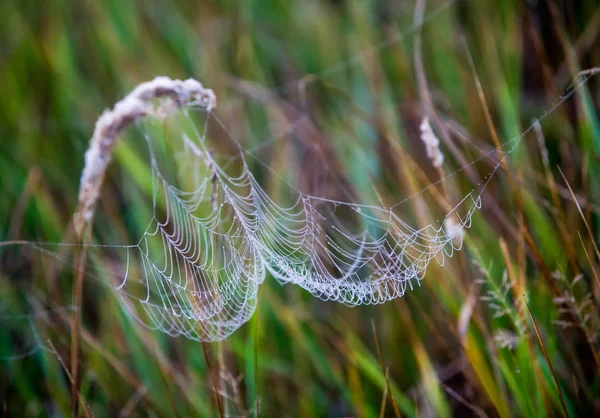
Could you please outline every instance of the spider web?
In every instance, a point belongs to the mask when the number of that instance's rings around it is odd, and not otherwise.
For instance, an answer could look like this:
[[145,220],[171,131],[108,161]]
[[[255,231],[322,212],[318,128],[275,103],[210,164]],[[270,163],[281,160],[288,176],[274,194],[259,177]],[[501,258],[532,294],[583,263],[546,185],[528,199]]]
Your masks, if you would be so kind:
[[[282,284],[290,283],[300,286],[321,300],[338,302],[351,306],[382,303],[400,297],[420,284],[432,259],[443,265],[446,258],[462,247],[463,230],[470,226],[473,213],[481,204],[480,197],[470,193],[448,214],[440,226],[429,225],[418,230],[402,220],[392,208],[339,201],[307,194],[281,178],[287,188],[283,203],[269,196],[249,167],[247,158],[254,155],[229,136],[239,146],[238,173],[232,174],[221,165],[209,147],[207,140],[208,124],[214,124],[229,133],[217,117],[206,111],[204,131],[200,133],[190,115],[190,109],[183,109],[173,119],[174,132],[162,137],[146,126],[144,134],[149,150],[152,179],[152,217],[136,245],[110,247],[112,251],[124,252],[124,272],[115,288],[132,314],[144,324],[173,336],[182,335],[195,340],[213,341],[225,338],[249,320],[255,310],[259,288],[269,273]],[[176,170],[165,170],[156,156],[161,141],[167,141],[170,149],[162,152],[175,152]],[[280,176],[261,161],[273,177]],[[155,121],[160,125],[168,122]]]

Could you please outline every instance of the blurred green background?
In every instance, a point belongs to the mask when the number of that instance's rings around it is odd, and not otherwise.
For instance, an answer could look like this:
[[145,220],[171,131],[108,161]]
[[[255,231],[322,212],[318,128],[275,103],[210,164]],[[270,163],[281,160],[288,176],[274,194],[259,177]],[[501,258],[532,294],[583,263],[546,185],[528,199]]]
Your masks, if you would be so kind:
[[[139,83],[161,75],[184,79],[192,76],[216,91],[219,103],[216,113],[245,146],[270,159],[269,149],[290,138],[306,147],[295,179],[300,188],[304,178],[322,169],[306,150],[314,143],[328,150],[329,164],[320,180],[332,182],[332,169],[361,196],[390,204],[408,198],[443,177],[445,188],[434,187],[407,200],[398,213],[414,226],[437,221],[450,194],[455,202],[491,170],[497,160],[480,156],[494,147],[496,134],[502,144],[516,137],[557,102],[580,71],[600,64],[600,5],[595,1],[427,1],[422,32],[414,1],[348,0],[144,1],[3,1],[0,20],[0,240],[74,242],[71,224],[85,151],[97,117]],[[593,77],[525,136],[489,185],[462,252],[442,267],[432,262],[422,286],[402,298],[383,305],[354,308],[319,301],[293,285],[282,287],[268,277],[260,292],[258,309],[252,320],[221,344],[203,344],[146,330],[129,318],[106,287],[84,283],[78,415],[111,416],[274,416],[446,416],[535,417],[600,415],[599,307],[600,295],[598,242],[600,127],[598,120],[598,79]],[[70,416],[73,410],[70,379],[72,275],[43,253],[22,245],[0,245],[0,416]],[[119,210],[146,171],[135,163],[136,147],[123,141],[109,172],[102,202]],[[424,115],[430,116],[446,157],[441,173],[431,169],[419,139],[419,125]],[[130,228],[134,218],[148,215],[140,206],[112,220],[111,228],[96,224],[98,237]],[[480,158],[471,168],[455,171]]]

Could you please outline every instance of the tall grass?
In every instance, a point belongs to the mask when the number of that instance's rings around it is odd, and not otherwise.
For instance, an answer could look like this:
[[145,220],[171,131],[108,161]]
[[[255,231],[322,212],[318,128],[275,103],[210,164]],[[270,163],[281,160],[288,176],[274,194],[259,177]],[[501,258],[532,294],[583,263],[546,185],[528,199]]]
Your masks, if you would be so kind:
[[[363,195],[389,205],[416,194],[402,205],[402,215],[414,226],[434,222],[492,169],[500,157],[496,152],[467,168],[468,164],[521,133],[557,101],[579,71],[599,64],[600,7],[593,1],[548,1],[530,7],[519,1],[428,1],[417,50],[414,2],[373,1],[317,1],[287,2],[276,0],[130,3],[115,1],[74,3],[52,0],[40,4],[7,0],[0,15],[0,240],[75,242],[72,221],[85,151],[97,116],[140,82],[162,74],[181,79],[194,77],[215,91],[219,99],[218,115],[244,144],[278,168],[299,159],[297,181],[322,169],[307,149],[324,149],[336,178],[344,179]],[[219,346],[168,337],[138,326],[106,288],[91,281],[83,290],[79,352],[80,384],[71,400],[71,353],[72,271],[56,262],[56,256],[27,245],[2,245],[0,249],[0,406],[2,416],[69,416],[77,403],[80,415],[109,416],[402,416],[592,416],[600,413],[599,309],[600,299],[598,240],[600,126],[598,118],[598,78],[593,78],[529,132],[490,182],[463,249],[442,267],[431,264],[422,287],[386,305],[352,308],[321,302],[297,288],[267,280],[260,291],[259,308],[250,322]],[[149,215],[147,166],[134,141],[121,141],[108,174],[93,235],[96,241],[125,243]],[[418,133],[424,116],[429,116],[445,156],[441,173],[430,165]],[[271,195],[283,193],[256,162],[252,164]],[[225,144],[215,143],[215,152],[230,153]],[[444,177],[443,186],[420,191]]]

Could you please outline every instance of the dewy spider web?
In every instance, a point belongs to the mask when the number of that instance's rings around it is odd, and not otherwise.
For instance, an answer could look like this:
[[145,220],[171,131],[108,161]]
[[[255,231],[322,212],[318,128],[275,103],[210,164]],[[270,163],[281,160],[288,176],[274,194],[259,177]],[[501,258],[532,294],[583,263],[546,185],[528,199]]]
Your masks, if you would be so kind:
[[[223,339],[245,323],[254,312],[258,289],[268,272],[280,282],[296,284],[322,300],[341,302],[351,306],[382,303],[401,296],[421,281],[431,260],[435,258],[440,264],[462,245],[462,230],[469,227],[474,210],[480,205],[480,199],[470,194],[447,216],[447,222],[460,220],[450,228],[429,226],[419,229],[413,228],[397,216],[392,209],[333,200],[306,194],[291,186],[290,203],[284,206],[269,196],[250,170],[240,143],[241,172],[234,176],[227,173],[214,158],[206,143],[206,134],[209,121],[221,122],[207,110],[204,133],[199,133],[189,115],[189,109],[184,107],[174,124],[177,133],[168,137],[171,147],[182,147],[177,154],[178,173],[166,175],[161,171],[153,147],[156,140],[148,131],[145,135],[150,152],[153,187],[152,218],[138,244],[121,248],[126,252],[124,277],[116,288],[123,296],[127,307],[144,323],[171,335],[184,335],[191,339],[210,341]],[[183,177],[187,186],[181,189],[174,184]],[[186,131],[178,126],[192,127]]]

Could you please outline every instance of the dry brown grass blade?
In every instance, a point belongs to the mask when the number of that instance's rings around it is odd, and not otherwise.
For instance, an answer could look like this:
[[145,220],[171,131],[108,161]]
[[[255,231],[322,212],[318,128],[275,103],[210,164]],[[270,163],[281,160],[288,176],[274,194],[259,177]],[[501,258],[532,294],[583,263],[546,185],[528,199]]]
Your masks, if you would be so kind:
[[[74,387],[73,377],[69,370],[66,366],[60,354],[50,339],[48,339],[47,342],[50,347],[55,354],[60,364],[68,378],[71,383],[71,386]],[[86,417],[90,418],[94,415],[90,413],[90,412],[87,404],[84,399],[78,391],[77,394],[77,400],[81,402],[83,406],[83,410]]]
[[[463,41],[467,55],[469,66],[473,76],[480,101],[484,114],[486,123],[499,157],[500,164],[506,174],[510,172],[504,155],[498,134],[493,122],[484,92],[471,54],[469,50],[465,39],[463,37]],[[521,199],[521,197],[513,182],[512,176],[508,175],[506,177],[517,208],[517,218],[521,218],[523,213]],[[529,235],[528,229],[524,220],[519,229],[521,233],[525,235]]]
[[[379,417],[382,418],[385,416],[385,412],[387,403],[388,391],[388,387],[387,384],[383,391],[380,409]],[[386,367],[384,376],[386,381],[388,380],[389,370],[390,369]]]
[[220,398],[219,391],[219,386],[217,377],[215,376],[215,372],[211,364],[208,352],[208,345],[204,342],[202,342],[202,349],[207,366],[213,387],[213,393],[214,391],[215,398],[219,412],[220,417],[223,418],[225,417],[223,406]]
[[593,263],[586,248],[580,233],[578,230],[578,235],[583,248],[585,254],[595,279],[599,289],[600,289],[600,280],[597,273]]
[[[566,177],[560,167],[561,166],[557,166],[558,169],[569,190],[578,210],[579,213],[583,221],[591,241],[597,257],[600,262],[600,251],[595,241],[593,233],[589,224],[583,212],[579,203],[575,197],[575,195]],[[598,70],[600,73],[600,67]]]
[[[219,374],[218,372],[219,380],[219,391],[224,395],[227,393],[227,387],[225,377],[227,373],[227,370],[225,362],[225,355],[223,343],[222,341],[216,341],[217,353],[217,359]],[[226,417],[230,415],[229,405],[229,401],[225,395],[223,397],[223,413]]]
[[[87,261],[87,247],[81,247],[76,252],[74,270],[74,275],[75,279],[73,283],[72,292],[72,304],[75,308],[72,313],[71,324],[71,371],[72,377],[71,382],[72,386],[71,397],[73,411],[72,416],[77,418],[78,414],[78,403],[77,398],[80,388],[80,378],[79,374],[80,366],[80,357],[79,352],[80,338],[81,310],[83,290],[84,274]],[[85,235],[89,234],[89,229],[86,229]],[[81,242],[86,242],[85,237]]]
[[523,293],[520,293],[523,299],[531,320],[536,336],[541,348],[544,357],[547,363],[554,381],[559,397],[564,414],[567,418],[571,418],[569,413],[565,402],[563,393],[558,382],[554,369],[547,353],[537,326],[536,322],[532,313],[529,305],[527,299]]
[[[394,411],[395,416],[398,418],[402,417],[401,416],[399,409],[391,391],[389,382],[388,373],[388,369],[384,365],[383,358],[380,346],[375,323],[372,319],[371,323],[372,325],[373,336],[376,347],[378,361],[385,378],[385,385],[386,383],[385,391],[388,395]],[[385,410],[385,403],[382,404],[382,409]],[[381,402],[385,402],[385,396],[383,401]]]
[[[589,237],[598,259],[600,261],[600,252],[595,240],[590,226],[577,200],[574,199],[577,208],[587,230]],[[580,321],[577,320],[574,314],[573,315],[570,308],[568,311],[573,321],[579,325],[577,328],[582,335],[585,341],[588,341]],[[586,248],[581,239],[581,235],[578,233],[586,255],[588,259],[594,275],[600,288],[600,282]],[[600,358],[596,349],[591,345],[589,345],[591,352],[596,364],[597,369],[600,370]],[[573,198],[574,198],[574,193],[566,177],[560,167],[558,165],[557,167],[570,192]]]
[[575,275],[578,273],[578,268],[574,249],[570,240],[568,230],[566,225],[564,212],[561,205],[556,182],[553,174],[550,168],[549,156],[549,152],[546,146],[546,143],[542,128],[539,122],[534,123],[534,129],[538,143],[547,183],[548,188],[551,194],[553,204],[557,211],[556,221],[559,228],[560,236],[567,251],[568,260],[572,270]]
[[133,411],[135,407],[147,392],[147,388],[144,386],[140,386],[134,393],[130,398],[124,406],[119,413],[119,418],[126,418],[130,416]]
[[254,315],[256,319],[254,329],[254,343],[253,347],[254,361],[254,382],[255,412],[257,418],[260,416],[259,394],[258,389],[258,325],[259,321],[258,318],[260,304],[259,302],[259,298],[257,295],[257,306],[256,311]]

